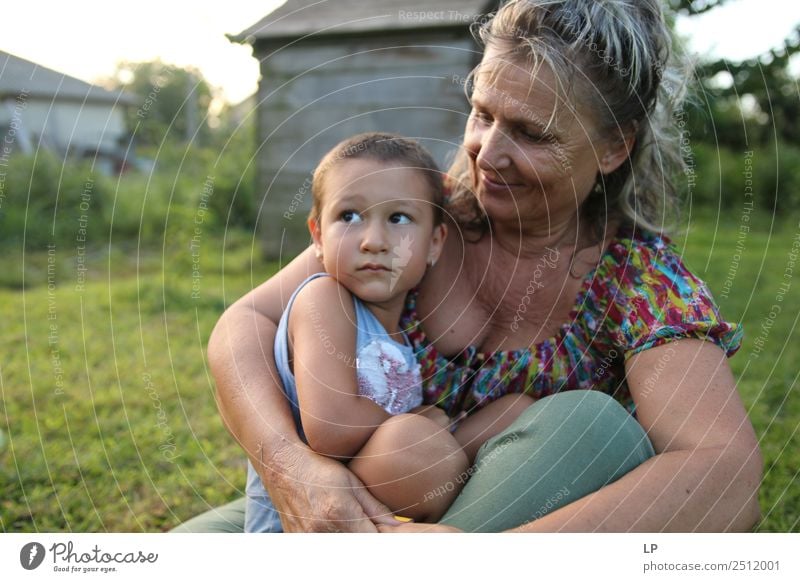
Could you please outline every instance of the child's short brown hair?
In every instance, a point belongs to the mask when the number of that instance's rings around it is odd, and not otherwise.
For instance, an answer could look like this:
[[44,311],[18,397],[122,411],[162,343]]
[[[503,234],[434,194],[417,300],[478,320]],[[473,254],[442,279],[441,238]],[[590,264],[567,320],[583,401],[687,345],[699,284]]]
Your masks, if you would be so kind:
[[422,172],[429,185],[432,198],[435,225],[441,224],[443,220],[444,188],[442,174],[432,156],[425,148],[415,141],[395,134],[373,132],[356,135],[341,142],[326,154],[314,172],[312,184],[312,207],[310,215],[311,220],[319,220],[322,201],[324,180],[328,170],[344,160],[355,159],[369,159],[382,162],[397,162],[402,166]]

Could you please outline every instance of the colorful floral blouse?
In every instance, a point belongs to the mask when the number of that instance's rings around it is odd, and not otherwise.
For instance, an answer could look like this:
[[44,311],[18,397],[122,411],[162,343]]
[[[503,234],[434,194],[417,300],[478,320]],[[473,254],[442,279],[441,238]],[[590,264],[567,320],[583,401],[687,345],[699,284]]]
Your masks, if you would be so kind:
[[526,393],[537,399],[563,390],[580,389],[600,390],[611,395],[633,413],[634,405],[625,381],[624,362],[634,354],[677,339],[697,338],[715,343],[730,357],[741,345],[742,327],[723,320],[707,286],[688,270],[668,238],[623,226],[604,253],[598,266],[583,282],[568,320],[554,336],[527,349],[481,353],[472,345],[451,359],[441,356],[425,335],[416,312],[416,292],[409,293],[401,324],[412,341],[422,368],[425,402],[439,404],[452,416],[463,410],[473,411],[507,393]]

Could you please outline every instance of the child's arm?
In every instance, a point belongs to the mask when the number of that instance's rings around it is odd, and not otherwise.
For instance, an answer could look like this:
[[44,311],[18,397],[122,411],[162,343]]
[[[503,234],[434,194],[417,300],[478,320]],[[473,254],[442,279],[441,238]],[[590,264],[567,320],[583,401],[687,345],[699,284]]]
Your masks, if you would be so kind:
[[451,420],[447,415],[445,411],[435,405],[421,405],[409,411],[412,414],[423,416],[432,420],[443,428],[449,428],[453,422]]
[[289,335],[302,422],[309,446],[318,453],[337,458],[351,458],[362,448],[378,426],[391,416],[370,398],[359,396],[355,363],[356,333],[356,319],[352,295],[333,278],[325,277],[309,282],[297,296],[289,317]]

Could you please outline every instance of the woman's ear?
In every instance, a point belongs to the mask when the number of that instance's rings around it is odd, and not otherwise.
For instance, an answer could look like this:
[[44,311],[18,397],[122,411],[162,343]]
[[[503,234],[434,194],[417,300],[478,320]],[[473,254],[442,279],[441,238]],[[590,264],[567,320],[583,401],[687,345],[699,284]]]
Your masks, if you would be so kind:
[[318,220],[313,218],[309,218],[307,222],[308,227],[312,238],[316,253],[316,256],[318,260],[322,261],[322,249],[321,232],[320,225]]
[[444,223],[434,226],[428,253],[427,262],[428,266],[433,266],[438,260],[443,250],[444,244],[447,234],[447,227]]
[[607,175],[613,172],[628,159],[636,141],[636,125],[624,135],[623,139],[615,140],[606,144],[606,149],[600,161],[599,169],[602,174]]

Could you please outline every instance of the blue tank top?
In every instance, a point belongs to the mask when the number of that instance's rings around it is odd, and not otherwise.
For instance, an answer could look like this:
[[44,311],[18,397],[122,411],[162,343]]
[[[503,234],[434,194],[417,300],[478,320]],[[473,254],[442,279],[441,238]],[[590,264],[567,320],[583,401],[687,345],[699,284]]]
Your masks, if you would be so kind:
[[[420,367],[414,355],[414,350],[407,338],[405,344],[401,344],[392,339],[379,321],[360,299],[353,296],[356,320],[357,334],[354,354],[341,354],[342,359],[355,358],[359,395],[370,398],[392,415],[404,413],[422,404],[422,387]],[[330,275],[326,273],[316,273],[301,283],[292,295],[279,323],[274,346],[274,356],[285,394],[289,402],[299,434],[305,442],[305,435],[302,428],[296,382],[289,360],[288,321],[296,296],[311,280]],[[321,327],[320,341],[324,341],[324,331]]]
[[[382,325],[362,301],[354,296],[355,322],[357,329],[356,345],[353,354],[342,354],[342,358],[355,356],[358,393],[373,400],[392,415],[404,413],[422,404],[422,386],[420,368],[409,340],[404,334],[405,344],[401,344],[392,339]],[[288,319],[296,296],[310,281],[323,276],[331,276],[326,273],[316,273],[301,283],[292,295],[279,323],[274,344],[274,356],[285,394],[290,405],[299,436],[307,443],[302,425],[295,378],[289,360]],[[245,532],[278,532],[282,531],[279,517],[255,468],[249,462],[246,491]]]

